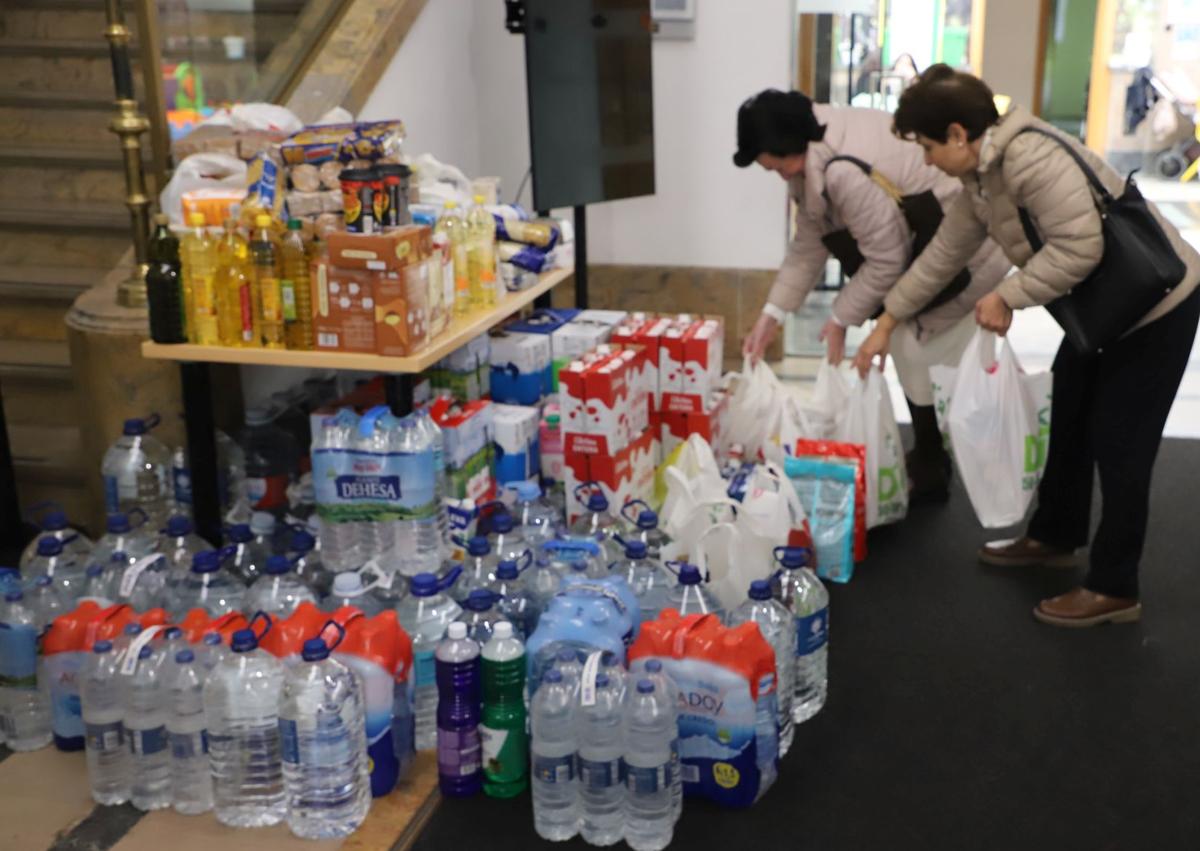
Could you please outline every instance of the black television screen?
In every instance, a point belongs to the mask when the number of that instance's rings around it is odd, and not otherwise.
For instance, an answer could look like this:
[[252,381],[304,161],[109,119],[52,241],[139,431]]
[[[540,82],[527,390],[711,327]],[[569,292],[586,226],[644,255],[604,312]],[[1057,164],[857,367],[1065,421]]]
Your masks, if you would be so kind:
[[655,192],[650,14],[649,0],[527,0],[525,47],[532,168],[535,208],[545,210],[650,194]]

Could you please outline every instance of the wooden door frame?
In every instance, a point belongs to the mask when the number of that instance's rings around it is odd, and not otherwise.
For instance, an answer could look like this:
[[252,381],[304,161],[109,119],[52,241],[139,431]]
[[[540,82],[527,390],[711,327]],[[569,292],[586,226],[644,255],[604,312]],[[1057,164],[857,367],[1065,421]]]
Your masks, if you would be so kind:
[[1031,108],[1034,115],[1041,117],[1042,113],[1045,81],[1046,57],[1053,0],[1040,0],[1039,9],[1039,18],[1037,42],[1037,51],[1035,55],[1035,86]]
[[1109,68],[1115,31],[1116,16],[1120,0],[1098,0],[1096,13],[1087,106],[1085,143],[1094,151],[1103,155],[1108,142],[1108,104],[1111,93],[1111,73]]

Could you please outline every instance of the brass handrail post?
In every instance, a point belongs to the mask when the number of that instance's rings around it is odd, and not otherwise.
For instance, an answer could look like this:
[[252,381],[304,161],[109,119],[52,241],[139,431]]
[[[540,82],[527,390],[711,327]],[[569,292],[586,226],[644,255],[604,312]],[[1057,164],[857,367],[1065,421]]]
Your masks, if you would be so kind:
[[144,277],[148,264],[148,249],[150,228],[149,209],[151,202],[146,190],[142,161],[140,136],[151,128],[149,121],[139,113],[136,101],[129,52],[130,33],[125,23],[119,0],[105,0],[107,23],[105,37],[109,42],[118,114],[111,121],[109,127],[121,140],[126,187],[126,205],[130,211],[136,267],[132,276],[118,286],[118,301],[125,307],[143,307],[147,301]]
[[165,187],[168,175],[172,167],[170,131],[167,116],[162,73],[162,58],[159,13],[157,0],[135,0],[139,51],[141,56],[145,111],[149,119],[152,162],[152,170],[156,192],[161,192]]

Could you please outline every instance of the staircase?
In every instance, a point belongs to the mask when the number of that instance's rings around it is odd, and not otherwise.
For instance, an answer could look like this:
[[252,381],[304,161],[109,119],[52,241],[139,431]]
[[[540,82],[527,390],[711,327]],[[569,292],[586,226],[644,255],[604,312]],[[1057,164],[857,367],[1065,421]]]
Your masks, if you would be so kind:
[[[103,0],[0,0],[0,379],[21,502],[26,508],[46,498],[61,502],[70,516],[85,516],[90,508],[84,482],[99,471],[83,468],[76,400],[63,318],[75,298],[110,272],[131,246],[130,221],[124,202],[124,180],[117,137],[106,129],[115,111]],[[247,59],[262,58],[289,33],[306,0],[255,0],[253,12],[187,13],[183,0],[160,0],[163,63],[190,59],[201,67],[209,103],[248,94],[255,81],[254,62],[227,59],[220,36],[245,33]],[[137,57],[133,2],[124,0],[127,23],[135,33],[131,56]]]

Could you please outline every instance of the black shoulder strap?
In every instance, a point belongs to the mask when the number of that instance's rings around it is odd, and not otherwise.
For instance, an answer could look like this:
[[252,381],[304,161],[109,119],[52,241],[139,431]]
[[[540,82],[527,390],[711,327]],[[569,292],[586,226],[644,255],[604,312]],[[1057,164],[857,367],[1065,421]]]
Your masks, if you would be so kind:
[[870,176],[872,171],[872,166],[866,162],[856,157],[849,155],[837,155],[827,160],[822,171],[826,171],[831,164],[841,161],[852,163],[860,169],[865,175]]
[[1043,242],[1029,213],[1026,208],[1022,206],[1018,206],[1018,214],[1025,236],[1036,254],[1043,246]]
[[1092,186],[1106,206],[1113,201],[1112,195],[1083,157],[1077,152],[1072,144],[1057,134],[1038,127],[1031,127],[1021,129],[1014,137],[1028,133],[1036,133],[1051,139],[1059,145],[1072,157],[1083,172]]

